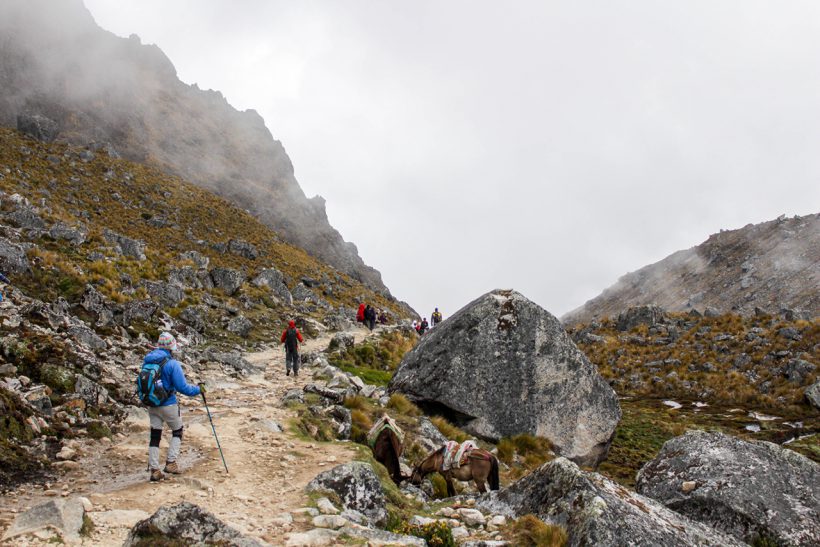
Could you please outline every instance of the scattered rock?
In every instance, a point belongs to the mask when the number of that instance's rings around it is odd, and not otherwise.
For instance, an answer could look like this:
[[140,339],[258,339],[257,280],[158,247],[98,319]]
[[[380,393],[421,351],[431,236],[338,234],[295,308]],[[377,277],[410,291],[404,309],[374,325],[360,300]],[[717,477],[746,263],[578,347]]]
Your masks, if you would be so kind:
[[[639,492],[658,500],[673,510],[714,527],[748,543],[754,543],[767,539],[781,545],[820,545],[820,466],[800,454],[767,442],[748,442],[725,434],[701,431],[689,431],[684,435],[667,441],[656,458],[644,466],[638,474],[636,487]],[[698,487],[686,493],[679,486],[682,481],[695,481]]]
[[317,528],[306,532],[298,533],[293,533],[289,535],[285,543],[285,547],[320,546],[331,545],[335,544],[340,532],[324,528]]
[[122,255],[141,261],[146,259],[145,250],[145,242],[127,237],[105,228],[103,235],[106,241],[117,246]]
[[243,535],[198,506],[188,502],[183,502],[176,505],[160,507],[150,518],[139,522],[133,527],[125,541],[124,547],[136,547],[141,545],[156,544],[164,540],[169,543],[173,540],[185,544],[193,544],[230,545],[240,547],[260,547],[264,544],[253,538]]
[[48,235],[53,239],[59,241],[67,241],[71,244],[77,247],[85,243],[88,238],[88,231],[84,228],[75,228],[63,222],[55,222],[54,224],[48,232]]
[[4,238],[0,237],[0,270],[6,274],[26,274],[31,272],[30,264],[26,255],[20,246],[15,244]]
[[800,359],[793,359],[782,368],[782,375],[788,379],[788,381],[802,386],[807,380],[807,376],[813,372],[816,368],[815,365],[807,361]]
[[[596,465],[605,457],[621,414],[616,394],[571,340],[558,320],[548,312],[515,291],[496,290],[477,299],[423,337],[417,346],[405,355],[389,386],[389,391],[403,393],[423,407],[434,407],[456,424],[478,436],[495,441],[501,438],[526,433],[550,439],[558,453],[585,465]],[[504,389],[484,389],[488,385],[504,386]]]
[[567,531],[570,546],[599,545],[692,546],[740,546],[744,544],[707,526],[674,512],[656,501],[637,494],[598,474],[581,471],[575,464],[562,457],[543,465],[506,489],[488,494],[478,500],[479,507],[490,512],[516,518],[530,513],[550,524],[560,523]]
[[228,244],[228,251],[234,254],[254,261],[259,255],[257,248],[252,244],[242,240],[235,240],[231,239]]
[[339,509],[335,507],[329,499],[324,497],[317,500],[317,507],[322,514],[329,515],[334,515],[339,513]]
[[806,389],[804,393],[806,399],[808,403],[815,407],[816,409],[820,409],[820,380]]
[[43,530],[50,527],[54,529],[67,541],[79,543],[79,533],[83,523],[84,508],[79,498],[63,498],[52,500],[34,507],[16,516],[11,526],[2,537],[3,542],[19,536]]
[[327,348],[329,352],[338,351],[343,352],[354,346],[355,340],[352,334],[344,332],[337,332],[332,338]]
[[324,514],[313,517],[312,524],[315,527],[320,528],[339,529],[350,523],[346,519],[338,515]]
[[335,467],[316,476],[307,486],[307,491],[330,491],[336,493],[340,498],[345,509],[351,509],[361,512],[374,524],[383,524],[387,517],[386,502],[382,488],[378,478],[370,465],[362,462],[352,462]]
[[237,292],[245,280],[245,275],[239,271],[228,268],[215,268],[210,271],[210,276],[215,287],[221,289],[226,295],[231,296]]
[[170,283],[147,281],[143,281],[142,285],[144,286],[151,297],[158,300],[163,306],[170,307],[176,306],[185,299],[185,293],[183,289],[177,285]]
[[179,255],[179,259],[182,261],[190,261],[194,264],[197,269],[207,269],[210,259],[206,256],[196,251],[192,250],[184,252]]
[[423,539],[414,536],[398,534],[382,530],[369,528],[348,526],[340,529],[339,533],[344,536],[366,540],[369,547],[392,546],[401,546],[424,547],[428,544]]
[[620,331],[629,331],[640,325],[653,326],[662,323],[666,321],[665,313],[663,309],[657,306],[646,305],[644,306],[631,307],[627,311],[620,314],[617,319],[617,329]]
[[37,114],[22,114],[17,116],[17,130],[39,141],[49,143],[54,141],[59,133],[59,126],[57,122],[44,116]]
[[234,333],[242,337],[247,337],[253,327],[252,322],[242,315],[240,315],[231,319],[228,323],[226,329],[230,332]]

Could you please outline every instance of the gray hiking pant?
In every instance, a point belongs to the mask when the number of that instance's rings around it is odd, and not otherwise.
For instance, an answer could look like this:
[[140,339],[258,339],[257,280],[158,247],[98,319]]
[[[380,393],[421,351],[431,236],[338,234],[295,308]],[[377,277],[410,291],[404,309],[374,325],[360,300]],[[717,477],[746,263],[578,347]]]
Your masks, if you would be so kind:
[[288,351],[286,354],[286,370],[289,371],[293,370],[294,373],[298,373],[299,369],[300,360],[298,352],[292,352]]
[[164,424],[167,424],[172,432],[172,436],[169,445],[166,461],[168,463],[174,462],[178,457],[181,445],[183,426],[179,404],[157,407],[152,407],[148,409],[151,433],[149,445],[149,465],[150,469],[159,469],[159,457],[160,453],[159,446]]

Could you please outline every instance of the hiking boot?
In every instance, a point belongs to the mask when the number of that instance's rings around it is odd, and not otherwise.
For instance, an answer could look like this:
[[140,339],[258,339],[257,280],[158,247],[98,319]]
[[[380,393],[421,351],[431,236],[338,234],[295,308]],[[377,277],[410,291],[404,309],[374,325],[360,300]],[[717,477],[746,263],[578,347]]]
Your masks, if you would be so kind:
[[290,375],[290,371],[289,368],[286,372],[286,376],[289,376]]
[[162,481],[164,478],[163,472],[158,469],[152,469],[151,472],[150,477],[150,481],[152,482]]
[[297,377],[298,375],[298,371],[294,371],[294,377]]
[[177,463],[178,462],[167,462],[164,469],[164,473],[173,474],[181,474],[182,472],[179,467]]

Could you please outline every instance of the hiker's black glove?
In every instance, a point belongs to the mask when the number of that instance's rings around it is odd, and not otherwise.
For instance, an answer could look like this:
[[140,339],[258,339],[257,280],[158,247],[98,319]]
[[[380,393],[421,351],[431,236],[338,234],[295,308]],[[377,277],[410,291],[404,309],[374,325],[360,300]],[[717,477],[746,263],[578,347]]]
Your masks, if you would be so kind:
[[202,395],[206,394],[206,390],[205,385],[204,383],[199,383],[198,386]]

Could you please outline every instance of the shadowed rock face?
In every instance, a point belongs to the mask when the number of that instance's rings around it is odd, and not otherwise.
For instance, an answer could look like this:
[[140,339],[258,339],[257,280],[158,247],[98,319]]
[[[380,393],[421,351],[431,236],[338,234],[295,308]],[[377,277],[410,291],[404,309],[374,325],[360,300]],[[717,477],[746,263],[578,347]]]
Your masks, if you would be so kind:
[[556,318],[517,292],[496,290],[477,299],[424,336],[418,346],[405,356],[390,385],[390,391],[403,393],[422,406],[442,412],[472,433],[491,440],[526,433],[548,438],[559,453],[583,465],[597,465],[605,456],[621,414],[615,393],[600,376],[596,369],[570,339]]
[[[285,239],[375,290],[388,294],[379,272],[363,263],[354,244],[345,241],[327,220],[324,200],[318,196],[308,199],[295,179],[293,166],[282,144],[273,138],[260,115],[254,111],[236,111],[219,92],[186,85],[178,79],[173,64],[156,45],[142,45],[138,37],[120,38],[98,27],[80,0],[3,0],[0,9],[0,125],[19,128],[44,141],[59,140],[82,146],[91,144],[133,161],[152,164],[223,196],[258,217]],[[243,248],[236,252],[253,255],[253,249]]]
[[749,442],[719,433],[691,431],[684,435],[667,441],[656,458],[644,466],[638,474],[636,487],[640,493],[658,500],[673,510],[710,525],[749,543],[764,539],[773,540],[779,545],[820,545],[820,466],[799,454],[768,442]]
[[533,514],[548,523],[563,525],[568,533],[568,546],[666,546],[739,546],[745,544],[720,532],[668,509],[658,502],[635,493],[598,474],[581,471],[576,465],[564,458],[559,458],[542,466],[505,489],[485,495],[477,502],[480,508],[514,517]]

